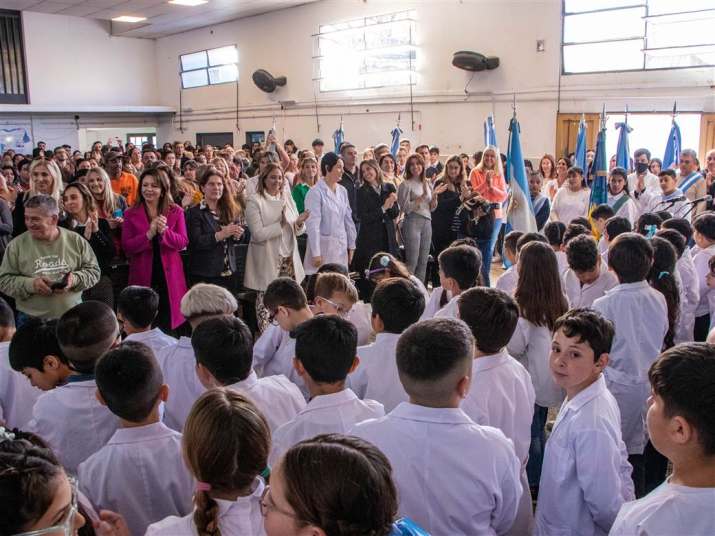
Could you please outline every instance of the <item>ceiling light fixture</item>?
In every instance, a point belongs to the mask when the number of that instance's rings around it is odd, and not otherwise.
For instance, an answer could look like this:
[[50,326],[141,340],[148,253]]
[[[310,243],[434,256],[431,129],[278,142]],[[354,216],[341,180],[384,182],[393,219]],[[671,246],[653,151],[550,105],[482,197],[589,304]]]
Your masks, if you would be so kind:
[[112,21],[117,22],[135,23],[140,22],[146,20],[146,17],[136,16],[131,16],[126,15],[117,17],[111,19]]
[[192,7],[202,5],[208,3],[208,0],[169,0],[168,3],[175,5],[187,6]]

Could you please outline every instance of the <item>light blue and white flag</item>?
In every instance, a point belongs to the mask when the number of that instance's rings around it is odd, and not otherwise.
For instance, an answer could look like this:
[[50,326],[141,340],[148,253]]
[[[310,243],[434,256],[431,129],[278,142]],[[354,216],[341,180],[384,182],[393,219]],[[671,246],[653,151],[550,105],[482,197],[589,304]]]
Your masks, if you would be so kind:
[[400,135],[404,132],[397,125],[391,132],[392,139],[390,151],[393,157],[397,158],[397,153],[399,149],[400,139]]
[[579,126],[576,143],[575,157],[575,165],[581,168],[584,172],[584,176],[588,174],[586,157],[587,149],[587,126],[583,113],[579,123]]
[[680,128],[675,118],[673,118],[672,125],[668,138],[662,164],[662,169],[669,169],[677,167],[682,145],[682,141]]
[[484,123],[484,145],[498,147],[497,143],[496,134],[493,115],[492,117],[491,113],[487,118]]
[[619,132],[619,136],[617,144],[616,159],[616,166],[624,169],[628,172],[630,172],[630,154],[628,136],[633,129],[628,125],[627,118],[627,113],[623,122],[616,123],[615,127]]
[[537,232],[537,227],[533,205],[531,199],[520,140],[520,127],[515,114],[509,125],[509,141],[505,174],[511,191],[507,211],[507,229],[525,232]]
[[343,142],[345,138],[345,134],[343,128],[343,123],[341,118],[339,127],[333,134],[333,139],[335,146],[335,153],[340,155],[340,146]]

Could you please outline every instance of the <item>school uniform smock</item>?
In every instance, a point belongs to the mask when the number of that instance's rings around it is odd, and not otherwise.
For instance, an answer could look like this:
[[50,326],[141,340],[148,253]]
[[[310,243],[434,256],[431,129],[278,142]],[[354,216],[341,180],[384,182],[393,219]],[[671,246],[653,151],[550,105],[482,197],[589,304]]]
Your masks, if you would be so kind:
[[627,459],[628,455],[620,433],[618,405],[608,390],[605,379],[601,375],[594,383],[563,404],[559,412],[551,434],[546,444],[536,512],[535,536],[602,536],[608,533],[622,504],[635,498],[631,476],[632,468]]
[[60,462],[70,474],[76,474],[78,465],[103,447],[119,426],[118,418],[111,413],[109,409],[98,402],[95,396],[97,387],[93,376],[70,376],[68,383],[46,392],[39,397],[33,409],[33,416],[27,427],[28,431],[35,433],[47,442]]
[[164,348],[175,345],[177,343],[177,339],[165,334],[160,328],[156,327],[147,331],[135,333],[126,336],[123,342],[128,342],[130,341],[143,343],[153,351],[155,356]]
[[700,291],[697,274],[690,249],[686,248],[684,252],[676,263],[676,270],[683,284],[679,286],[680,301],[679,314],[676,327],[674,342],[677,344],[684,342],[692,342],[694,338],[694,330],[695,312],[700,300]]
[[543,407],[554,407],[560,405],[564,398],[564,391],[554,383],[549,366],[549,359],[551,348],[552,334],[547,326],[537,326],[525,319],[520,317],[515,331],[507,347],[508,353],[518,360],[521,364],[525,366],[530,375],[534,388],[536,404]]
[[568,187],[562,187],[557,192],[553,200],[550,218],[553,221],[560,221],[567,226],[574,218],[587,216],[587,212],[590,198],[590,189],[583,188],[576,192],[571,191]]
[[303,395],[296,385],[282,375],[275,375],[263,378],[259,378],[253,369],[248,376],[243,380],[226,387],[243,394],[252,401],[265,417],[271,431],[273,431],[283,424],[292,420],[306,405]]
[[15,428],[24,429],[32,417],[33,407],[43,391],[32,386],[29,380],[21,373],[11,368],[9,360],[9,348],[10,342],[0,342],[0,421],[5,421],[5,427],[9,429]]
[[582,284],[573,270],[569,268],[562,275],[563,287],[569,301],[571,308],[590,307],[595,300],[605,295],[606,292],[614,287],[618,284],[617,276],[612,272],[610,272],[606,263],[601,259],[599,276],[594,282],[587,284]]
[[521,463],[516,456],[511,441],[495,428],[478,425],[459,408],[431,408],[403,402],[385,417],[364,422],[354,427],[349,433],[373,443],[386,455],[391,464],[400,502],[398,514],[411,518],[431,534],[438,536],[464,536],[505,534],[511,527],[517,514],[518,502],[523,490],[520,481]]
[[165,406],[164,421],[166,425],[175,430],[181,432],[194,403],[205,391],[195,372],[196,361],[190,337],[182,337],[172,346],[168,346],[159,351],[157,360],[163,373],[165,383],[169,385],[170,391]]
[[691,210],[692,206],[685,197],[683,193],[679,188],[670,194],[665,195],[659,190],[657,193],[653,192],[646,192],[639,197],[640,211],[642,213],[666,211],[672,214],[673,218],[684,218],[690,221],[692,214]]
[[518,278],[517,265],[513,264],[503,273],[499,277],[496,281],[495,288],[496,288],[505,292],[511,296],[513,296],[517,286]]
[[[226,536],[264,536],[265,532],[263,527],[264,519],[261,513],[260,503],[265,487],[263,480],[257,477],[254,482],[252,492],[249,496],[239,497],[234,501],[219,499],[214,499],[218,506],[218,524],[222,534]],[[172,516],[149,526],[146,532],[146,536],[197,536],[198,533],[194,524],[193,512],[184,517],[178,517]]]
[[171,515],[185,515],[193,510],[192,499],[194,487],[194,479],[184,464],[182,456],[181,434],[159,422],[143,426],[118,429],[105,446],[86,460],[79,466],[78,473],[80,487],[97,509],[106,509],[122,513],[132,534],[143,535],[149,525]]
[[305,208],[311,212],[305,223],[308,238],[304,264],[306,275],[311,275],[317,272],[318,268],[313,265],[313,258],[320,256],[323,263],[337,263],[348,267],[348,249],[355,249],[356,237],[357,233],[348,198],[347,192],[343,186],[337,183],[335,191],[331,190],[322,177],[313,188],[307,194],[305,200]]
[[[565,251],[555,251],[556,256],[559,275],[563,274],[564,271],[569,268],[567,257]],[[605,257],[603,260],[606,261]]]
[[306,401],[309,395],[308,390],[303,380],[298,374],[293,365],[293,359],[295,355],[295,339],[291,338],[288,332],[276,325],[269,325],[254,344],[253,351],[253,365],[258,376],[263,378],[281,374],[298,387]]
[[604,372],[606,382],[620,409],[622,436],[630,454],[643,454],[647,439],[645,425],[646,401],[651,392],[647,374],[649,368],[661,352],[663,341],[668,329],[667,307],[664,296],[645,281],[626,284],[619,284],[593,303],[593,308],[612,321],[616,331],[610,354],[610,361]]
[[607,204],[615,210],[615,216],[626,218],[634,225],[639,215],[639,211],[637,206],[633,199],[624,191],[616,195],[612,195],[609,190],[607,194]]
[[356,370],[348,376],[349,386],[360,399],[374,400],[382,404],[386,411],[391,411],[399,404],[409,399],[399,379],[396,362],[396,346],[401,334],[382,332],[377,334],[374,344],[358,347],[357,352],[360,362]]
[[450,292],[440,286],[433,289],[426,302],[426,306],[419,320],[421,321],[433,318],[436,313],[441,309],[440,303],[442,300],[443,293],[447,292],[446,300],[449,301],[452,297]]
[[698,280],[698,286],[700,294],[698,305],[695,310],[695,317],[707,315],[710,313],[710,309],[708,297],[712,290],[707,286],[706,277],[709,272],[709,260],[715,253],[715,244],[703,249],[695,245],[691,250],[693,262]]
[[522,492],[517,517],[509,533],[515,535],[530,534],[533,528],[532,504],[526,471],[526,467],[531,439],[531,426],[534,412],[535,394],[528,371],[504,350],[496,354],[481,357],[473,359],[472,378],[469,392],[460,407],[470,418],[480,425],[493,427],[502,431],[506,437],[512,441],[516,455],[521,463],[520,479],[522,487]]
[[434,318],[459,318],[459,300],[460,294],[451,298],[445,306],[435,313]]
[[360,400],[351,389],[347,388],[337,393],[317,396],[309,401],[306,407],[302,409],[294,419],[278,428],[274,433],[272,439],[272,448],[268,463],[272,468],[283,454],[294,445],[302,440],[311,438],[319,434],[332,433],[346,434],[357,422],[384,416],[384,409],[381,403],[371,400]]
[[712,508],[715,503],[715,488],[697,488],[673,484],[668,479],[648,495],[636,501],[625,503],[620,510],[611,530],[610,536],[670,536],[680,534],[691,536],[710,536],[715,534],[715,513]]

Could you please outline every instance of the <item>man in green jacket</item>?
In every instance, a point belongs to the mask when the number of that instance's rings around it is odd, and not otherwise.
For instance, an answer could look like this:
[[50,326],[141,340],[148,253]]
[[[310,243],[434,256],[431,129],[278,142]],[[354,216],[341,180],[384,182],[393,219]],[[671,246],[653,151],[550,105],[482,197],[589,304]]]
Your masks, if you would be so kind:
[[[8,245],[0,269],[0,291],[14,298],[18,310],[22,315],[47,319],[59,318],[63,313],[82,301],[81,292],[95,285],[100,278],[100,270],[94,253],[89,243],[80,234],[58,227],[59,209],[57,201],[51,196],[37,194],[25,202],[25,221],[28,231],[14,238]],[[20,315],[19,322],[23,320]]]

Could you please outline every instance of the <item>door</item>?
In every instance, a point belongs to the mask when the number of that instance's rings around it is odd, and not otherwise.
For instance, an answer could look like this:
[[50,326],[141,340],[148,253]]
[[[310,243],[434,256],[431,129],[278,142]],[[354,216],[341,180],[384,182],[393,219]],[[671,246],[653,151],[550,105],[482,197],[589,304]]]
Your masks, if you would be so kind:
[[[557,115],[556,138],[556,146],[555,155],[556,159],[568,156],[569,153],[575,152],[579,125],[581,118],[581,114],[569,114],[561,113]],[[587,127],[587,150],[595,149],[599,126],[599,113],[589,113],[584,115]]]
[[196,133],[196,141],[197,145],[202,147],[207,145],[211,145],[214,147],[220,148],[227,144],[234,146],[233,145],[233,132],[223,132],[221,133]]
[[705,168],[706,164],[705,157],[708,151],[715,148],[715,114],[702,114],[701,122],[700,137],[699,157],[701,168]]

